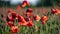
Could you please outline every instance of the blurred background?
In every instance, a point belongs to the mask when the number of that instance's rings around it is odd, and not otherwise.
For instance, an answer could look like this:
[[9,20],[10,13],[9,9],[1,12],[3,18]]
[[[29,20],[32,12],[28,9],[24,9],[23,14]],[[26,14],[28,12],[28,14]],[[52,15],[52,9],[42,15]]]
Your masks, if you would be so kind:
[[[60,6],[60,0],[26,0],[33,6],[37,7],[46,6],[44,7],[49,6],[53,6],[57,5]],[[24,1],[22,0],[0,0],[0,6],[15,6],[22,3]]]

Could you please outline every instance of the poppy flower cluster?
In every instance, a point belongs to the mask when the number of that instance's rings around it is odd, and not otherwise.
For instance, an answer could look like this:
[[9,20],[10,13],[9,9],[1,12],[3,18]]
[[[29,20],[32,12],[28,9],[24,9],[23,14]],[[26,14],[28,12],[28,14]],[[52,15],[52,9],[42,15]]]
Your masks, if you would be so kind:
[[[19,15],[11,9],[8,9],[8,15],[6,19],[7,21],[6,25],[10,27],[10,32],[13,33],[18,32],[18,27],[16,26],[26,26],[31,27],[33,25],[32,20],[30,20],[29,16],[31,16],[32,10],[33,9],[29,8],[26,10],[26,16],[29,18],[24,18],[23,16]],[[24,0],[22,4],[22,7],[26,7],[27,3],[28,4],[26,0]],[[15,25],[14,22],[15,19],[19,20],[18,21],[18,25]],[[19,5],[15,8],[18,10],[22,9],[21,8]]]
[[10,32],[17,32],[18,30],[18,26],[16,29],[16,26],[14,24],[14,20],[17,16],[17,14],[16,13],[11,10],[13,9],[9,9],[8,11],[8,15],[6,19],[7,21],[6,25],[10,27]]
[[[18,25],[17,26],[24,26],[30,27],[33,26],[33,22],[31,18],[30,18],[32,14],[33,11],[32,8],[27,8],[26,12],[25,16],[26,14],[26,17],[24,17],[20,15],[19,15],[16,13],[11,9],[8,10],[8,15],[6,19],[7,19],[7,24],[6,22],[7,26],[10,26],[10,31],[13,32],[13,33],[18,31],[18,27],[17,28],[16,25],[14,23],[14,19],[17,19],[18,21]],[[40,19],[40,18],[39,15],[34,15],[32,16],[35,21],[39,21]],[[42,19],[42,24],[46,23],[44,22],[48,20],[49,19],[45,16],[44,15],[41,19]],[[25,7],[27,2],[28,1],[23,1],[22,5],[23,4],[22,6]],[[20,8],[20,6],[17,6],[16,9],[19,10]]]
[[[24,15],[27,17],[23,17],[23,16],[18,14],[11,9],[8,9],[8,15],[6,19],[7,23],[5,24],[10,27],[10,32],[11,32],[13,33],[18,32],[18,26],[21,26],[32,27],[33,25],[33,20],[37,21],[41,21],[39,20],[41,19],[42,26],[43,25],[44,25],[48,19],[48,17],[47,16],[43,16],[40,18],[40,16],[38,15],[33,15],[35,14],[32,15],[33,12],[32,8],[27,8],[27,9]],[[51,13],[54,14],[59,14],[60,12],[58,9],[51,9]],[[30,4],[25,0],[24,0],[22,4],[22,7],[25,7]],[[14,22],[15,18],[18,22],[18,24],[16,26]],[[18,10],[22,9],[21,8],[19,5],[15,8]],[[33,19],[32,21],[31,17],[31,15]],[[3,15],[2,16],[3,18]]]
[[54,14],[58,15],[59,13],[60,15],[60,10],[58,9],[51,9],[51,13]]
[[[11,10],[12,9],[8,10],[8,14],[7,19],[6,17],[7,23],[6,22],[7,26],[10,26],[10,28],[13,28],[15,27],[14,22],[14,18],[15,20],[17,17],[18,22],[18,26],[26,26],[31,27],[33,24],[31,20],[30,19],[30,18],[25,19],[23,16],[19,15],[16,13],[11,11]],[[9,30],[13,32],[18,31],[13,29],[11,29],[13,30]],[[27,19],[28,19],[28,20],[27,21]],[[13,26],[14,26],[14,27],[13,27]]]

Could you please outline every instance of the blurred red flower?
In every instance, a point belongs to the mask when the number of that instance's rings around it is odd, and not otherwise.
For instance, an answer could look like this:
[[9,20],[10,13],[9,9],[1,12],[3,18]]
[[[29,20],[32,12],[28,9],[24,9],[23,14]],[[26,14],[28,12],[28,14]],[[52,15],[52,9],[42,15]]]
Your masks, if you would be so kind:
[[6,19],[8,21],[6,22],[13,21],[15,20],[11,17],[13,16],[8,15]]
[[32,21],[28,21],[27,24],[28,27],[30,27],[34,24],[33,23]]
[[19,25],[25,26],[26,25],[26,21],[25,21],[24,17],[20,16],[18,16],[18,25],[21,26]]
[[39,21],[40,19],[41,18],[37,15],[32,17],[35,19],[33,20]]
[[22,7],[26,7],[27,6],[27,2],[28,1],[24,0],[22,4]]
[[29,8],[25,11],[31,13],[33,12],[31,8]]
[[16,18],[18,16],[14,11],[12,14],[11,12],[12,18]]
[[20,16],[18,16],[18,22],[20,22],[24,21],[24,17]]
[[27,5],[30,6],[30,4],[26,1],[28,0],[24,0],[22,4],[22,7],[26,7]]
[[51,9],[51,13],[54,14],[55,14],[55,9]]
[[26,22],[30,21],[31,19],[27,17],[25,18],[24,18]]
[[18,32],[18,27],[17,26],[13,26],[11,27],[10,28],[10,32],[14,33]]
[[60,14],[60,10],[59,9],[55,9],[55,13],[56,15]]
[[26,15],[28,17],[32,16],[31,15],[31,13],[30,12],[26,12],[25,16]]
[[11,27],[14,26],[13,22],[10,21],[6,23],[6,25]]
[[51,13],[54,14],[58,15],[59,13],[60,15],[60,10],[58,9],[51,9]]
[[46,16],[42,16],[41,20],[43,21],[47,21],[48,19],[48,17]]

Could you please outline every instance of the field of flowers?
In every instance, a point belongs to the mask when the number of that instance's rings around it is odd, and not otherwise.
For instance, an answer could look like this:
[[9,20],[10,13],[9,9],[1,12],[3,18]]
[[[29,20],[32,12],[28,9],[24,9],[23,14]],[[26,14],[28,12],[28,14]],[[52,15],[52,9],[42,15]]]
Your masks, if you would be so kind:
[[[22,5],[19,5],[13,8],[9,8],[5,7],[0,8],[0,34],[60,34],[60,9],[58,8],[51,7],[53,8],[50,7],[48,9],[47,7],[43,8],[45,7],[37,8],[30,8],[31,5],[28,3],[26,2],[28,1],[23,1]],[[29,7],[26,7],[27,6]]]

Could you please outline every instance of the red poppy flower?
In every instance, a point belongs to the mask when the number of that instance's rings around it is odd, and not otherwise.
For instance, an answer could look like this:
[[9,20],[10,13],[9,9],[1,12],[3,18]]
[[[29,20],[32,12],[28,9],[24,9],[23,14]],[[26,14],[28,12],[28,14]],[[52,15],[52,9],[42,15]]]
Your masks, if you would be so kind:
[[51,13],[54,14],[55,14],[55,9],[51,9]]
[[42,18],[42,21],[47,21],[48,19],[48,17],[46,16],[42,16],[41,20]]
[[56,15],[60,14],[60,10],[59,9],[55,9],[55,13]]
[[31,13],[30,12],[26,12],[25,16],[26,15],[28,17],[32,16],[31,15]]
[[12,18],[16,18],[18,15],[16,13],[12,13],[11,12]]
[[33,25],[32,21],[28,21],[30,22],[27,22],[27,26],[30,27]]
[[31,20],[30,18],[24,18],[26,22],[27,20],[27,22]]
[[39,21],[40,19],[41,18],[37,15],[32,17],[35,19],[33,20]]
[[21,8],[19,5],[15,8],[18,10],[22,9]]
[[58,15],[59,13],[60,15],[60,10],[56,9],[51,9],[51,13],[54,14]]
[[22,7],[26,7],[28,3],[27,0],[24,0],[22,4]]
[[10,32],[14,33],[18,32],[18,27],[17,26],[13,26],[11,27],[10,28]]
[[19,25],[25,26],[26,25],[26,21],[25,21],[24,17],[20,16],[18,16],[18,25],[21,26]]
[[18,22],[20,22],[24,21],[24,17],[20,16],[18,16]]
[[12,18],[13,17],[8,15],[6,19],[8,21],[6,22],[13,21],[15,20]]
[[22,7],[26,7],[27,3],[27,1],[23,1],[22,6]]
[[14,26],[13,22],[10,21],[6,23],[6,25],[12,27],[10,26]]
[[28,12],[32,13],[33,12],[31,8],[29,8],[25,11]]

